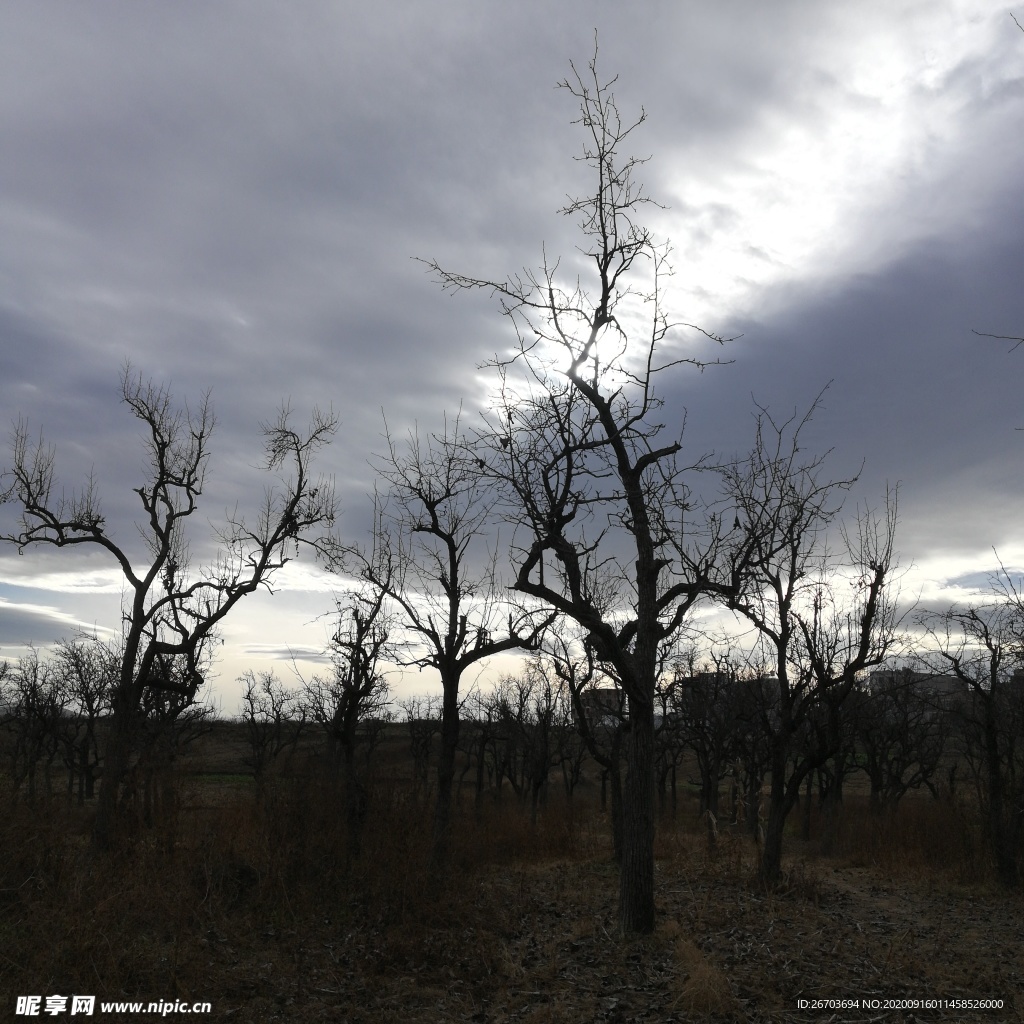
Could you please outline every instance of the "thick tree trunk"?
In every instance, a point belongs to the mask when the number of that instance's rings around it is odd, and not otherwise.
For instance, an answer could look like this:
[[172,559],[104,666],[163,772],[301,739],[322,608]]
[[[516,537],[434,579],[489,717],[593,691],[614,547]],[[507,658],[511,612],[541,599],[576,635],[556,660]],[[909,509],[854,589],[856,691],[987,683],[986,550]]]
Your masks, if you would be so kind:
[[440,757],[438,767],[438,788],[434,820],[431,859],[434,872],[443,873],[447,867],[450,841],[452,793],[460,725],[458,701],[458,680],[453,684],[443,679],[444,693],[443,697]]
[[113,709],[97,800],[97,811],[92,833],[91,844],[94,851],[105,852],[113,846],[120,786],[127,770],[131,744],[132,708],[128,702],[119,701]]
[[987,776],[988,826],[989,838],[995,860],[999,881],[1006,886],[1014,886],[1018,879],[1016,852],[1010,840],[1014,833],[1008,829],[1005,815],[1006,803],[997,726],[993,709],[986,706],[985,721],[985,747]]
[[767,888],[774,888],[778,883],[781,871],[783,837],[785,822],[793,803],[788,797],[786,787],[786,759],[784,751],[780,750],[774,755],[772,765],[770,799],[759,872],[760,881]]
[[631,703],[629,729],[626,738],[626,775],[623,787],[623,836],[620,881],[619,924],[622,935],[647,934],[653,932],[655,919],[654,878],[655,791],[654,780],[654,732],[652,706],[641,707],[635,698]]

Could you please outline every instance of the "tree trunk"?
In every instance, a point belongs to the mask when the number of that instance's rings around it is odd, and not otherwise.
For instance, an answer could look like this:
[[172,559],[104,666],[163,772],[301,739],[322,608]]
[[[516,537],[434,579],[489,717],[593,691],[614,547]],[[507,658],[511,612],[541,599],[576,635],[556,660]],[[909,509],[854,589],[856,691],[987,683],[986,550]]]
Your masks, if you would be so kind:
[[485,767],[486,745],[487,742],[486,733],[482,733],[479,742],[477,755],[476,776],[475,799],[475,807],[478,818],[482,811],[485,776]]
[[452,792],[459,732],[458,681],[443,680],[444,691],[442,713],[440,757],[438,767],[438,788],[434,820],[431,860],[433,871],[443,873],[447,867],[450,840]]
[[985,710],[985,747],[987,778],[988,822],[989,836],[1000,882],[1006,886],[1016,885],[1018,875],[1015,852],[1009,840],[1014,831],[1008,829],[1005,816],[1005,796],[997,727],[994,710],[989,703]]
[[764,780],[755,773],[750,773],[747,777],[747,795],[745,811],[746,816],[745,822],[748,835],[756,839],[758,833],[760,814],[760,794]]
[[787,799],[786,784],[786,759],[784,751],[778,751],[773,758],[769,809],[764,836],[764,843],[759,871],[760,882],[767,888],[774,888],[778,883],[781,871],[782,847],[785,822],[792,803]]
[[842,808],[842,778],[841,774],[836,774],[826,793],[823,806],[822,853],[827,856],[833,854],[838,841],[838,834]]
[[79,754],[79,766],[77,792],[77,802],[80,807],[84,806],[86,795],[86,781],[89,769],[89,752],[87,742],[80,747]]
[[842,813],[844,780],[846,772],[846,753],[841,750],[832,758],[832,779],[827,791],[824,803],[824,825],[822,839],[822,852],[826,855],[832,854],[837,845]]
[[97,801],[97,811],[92,833],[91,844],[94,851],[105,852],[113,846],[120,784],[127,770],[131,743],[131,708],[122,700],[115,705],[111,718],[111,727],[107,742]]
[[533,782],[530,787],[531,793],[531,798],[530,817],[531,827],[535,828],[537,824],[540,802],[542,786],[544,784],[537,782]]
[[809,773],[807,779],[805,790],[805,796],[803,810],[802,833],[802,840],[807,843],[810,839],[811,831],[812,801],[813,793],[813,773]]
[[355,764],[354,750],[345,749],[344,771],[344,796],[346,808],[346,860],[349,867],[358,858],[361,852],[362,829],[366,814],[367,800],[366,790],[358,776]]
[[654,883],[654,836],[655,828],[654,745],[653,706],[639,707],[640,701],[635,699],[631,703],[629,729],[626,738],[626,776],[623,788],[623,836],[620,881],[619,925],[622,935],[648,934],[653,931],[655,918]]
[[881,817],[883,810],[883,783],[880,776],[881,772],[869,772],[870,783],[869,800],[870,810],[873,817]]

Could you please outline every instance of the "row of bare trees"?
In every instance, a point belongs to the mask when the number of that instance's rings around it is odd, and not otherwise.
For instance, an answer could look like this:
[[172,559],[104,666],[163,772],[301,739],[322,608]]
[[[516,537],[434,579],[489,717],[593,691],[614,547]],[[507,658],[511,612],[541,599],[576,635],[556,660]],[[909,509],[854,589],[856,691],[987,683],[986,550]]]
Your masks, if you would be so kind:
[[[407,711],[417,776],[424,783],[433,737],[438,736],[432,866],[446,871],[461,750],[464,776],[475,766],[477,791],[506,784],[537,810],[555,769],[571,792],[585,751],[599,766],[610,795],[620,879],[619,922],[623,933],[648,933],[654,926],[654,843],[657,794],[674,782],[684,748],[696,753],[708,822],[718,815],[718,782],[730,764],[749,805],[768,779],[761,871],[767,885],[779,877],[784,824],[816,777],[835,810],[847,772],[864,762],[882,803],[916,778],[884,739],[900,698],[872,695],[874,753],[848,733],[862,678],[899,650],[907,620],[900,608],[895,548],[896,495],[844,521],[842,505],[857,477],[830,477],[825,457],[806,454],[805,417],[779,421],[759,407],[752,451],[729,459],[689,454],[683,444],[684,411],[669,401],[675,374],[718,362],[700,348],[726,339],[669,318],[664,301],[670,253],[640,221],[652,203],[635,176],[645,161],[622,151],[645,117],[622,119],[611,86],[597,76],[596,53],[588,68],[561,83],[577,105],[592,188],[561,211],[579,222],[577,254],[496,281],[425,264],[446,290],[489,292],[511,324],[513,343],[487,364],[496,383],[488,410],[473,428],[456,415],[437,432],[386,439],[368,542],[355,544],[334,534],[334,487],[312,475],[311,461],[335,430],[335,419],[316,413],[304,434],[291,428],[287,409],[265,429],[267,468],[279,476],[253,522],[231,514],[217,532],[218,552],[205,566],[190,565],[188,527],[202,496],[213,418],[205,398],[193,412],[125,367],[120,396],[143,427],[149,474],[138,489],[142,550],[115,540],[92,484],[68,499],[54,483],[54,451],[18,424],[2,497],[18,507],[20,521],[1,535],[16,545],[93,546],[111,557],[125,576],[124,635],[113,662],[107,734],[93,843],[101,851],[112,844],[118,795],[131,767],[131,739],[148,706],[194,704],[218,627],[244,596],[264,586],[306,544],[338,578],[345,593],[331,647],[332,670],[291,694],[271,674],[248,677],[243,707],[258,781],[308,722],[322,729],[343,787],[351,856],[356,856],[369,791],[357,747],[373,743],[373,722],[383,721],[388,665],[430,670],[440,679],[440,714]],[[987,613],[972,611],[947,616],[945,634],[933,627],[936,655],[973,689],[993,844],[1016,852],[1020,801],[1017,747],[1007,750],[1001,673],[1023,658],[1018,641],[993,640]],[[711,604],[744,635],[749,669],[742,684],[718,667],[704,675],[676,668],[696,610]],[[515,651],[535,656],[523,674],[506,677],[492,693],[467,694],[464,681],[490,660]],[[588,715],[587,694],[599,688],[620,695],[609,715]],[[709,693],[700,678],[730,681]]]
[[232,513],[216,531],[216,552],[211,561],[198,567],[190,563],[189,523],[193,521],[203,492],[214,418],[206,395],[195,408],[176,406],[169,391],[124,366],[121,378],[121,399],[142,426],[147,459],[145,480],[135,491],[142,509],[136,525],[143,544],[119,538],[106,519],[94,480],[70,495],[55,482],[55,450],[40,437],[33,442],[26,421],[19,421],[14,432],[11,463],[4,476],[2,500],[17,505],[18,521],[0,535],[23,550],[31,546],[98,548],[120,568],[124,583],[121,640],[117,651],[115,680],[109,690],[109,718],[92,841],[98,852],[112,847],[122,786],[129,782],[134,737],[149,710],[162,708],[176,715],[193,706],[206,678],[206,670],[219,625],[245,596],[264,586],[321,528],[333,524],[335,505],[332,483],[311,476],[311,459],[333,434],[335,418],[315,413],[307,433],[292,429],[287,408],[264,431],[267,470],[278,475],[279,483],[267,489],[254,521]]
[[[168,393],[125,368],[121,397],[143,426],[150,473],[138,489],[145,551],[135,552],[113,539],[92,486],[66,500],[54,485],[52,450],[19,425],[5,487],[22,514],[5,538],[19,545],[98,546],[120,566],[126,582],[124,625],[93,839],[97,850],[110,846],[118,791],[126,776],[134,721],[150,696],[195,697],[216,628],[243,597],[269,582],[303,542],[312,546],[355,594],[335,642],[335,675],[321,686],[321,719],[333,732],[348,779],[345,813],[357,820],[366,797],[352,768],[349,713],[373,695],[379,659],[437,672],[442,690],[433,849],[434,868],[446,869],[465,675],[499,654],[536,651],[553,627],[575,639],[554,659],[554,671],[583,686],[588,678],[609,678],[623,692],[628,725],[609,736],[584,735],[584,743],[608,774],[620,864],[620,926],[625,933],[653,928],[655,796],[659,759],[655,713],[666,660],[699,604],[713,600],[753,626],[780,693],[770,729],[772,794],[765,875],[774,878],[783,823],[814,760],[787,774],[809,709],[850,692],[857,674],[884,659],[894,634],[892,503],[877,520],[865,515],[837,559],[826,545],[849,481],[824,480],[821,460],[801,461],[800,425],[776,425],[763,413],[753,455],[723,464],[684,456],[681,412],[673,414],[654,385],[681,369],[707,366],[663,305],[669,253],[639,221],[649,200],[634,175],[643,162],[620,151],[644,118],[622,120],[610,85],[597,77],[596,60],[562,84],[578,104],[594,188],[562,211],[580,220],[582,261],[573,268],[545,259],[541,269],[494,282],[427,265],[446,288],[492,291],[514,327],[516,343],[490,363],[498,383],[489,414],[472,430],[455,417],[439,433],[391,439],[377,466],[380,481],[371,540],[360,546],[330,536],[335,506],[329,481],[313,481],[309,462],[335,429],[332,417],[315,416],[307,434],[291,429],[286,411],[266,431],[268,468],[284,475],[252,524],[234,515],[219,529],[220,552],[207,567],[190,567],[186,529],[202,493],[213,419],[205,400],[193,411],[175,408]],[[513,743],[507,731],[503,754],[493,753],[493,771],[541,799],[552,754],[540,744]],[[254,680],[247,697],[269,753],[275,745],[273,694]],[[857,583],[853,604],[837,595],[848,576]],[[543,736],[546,711],[537,707],[532,739]],[[535,700],[506,686],[504,703]]]
[[[43,794],[50,798],[55,792],[55,774],[64,773],[68,800],[76,798],[79,806],[94,798],[97,779],[102,778],[110,728],[111,703],[116,689],[121,653],[115,644],[84,637],[58,643],[46,657],[34,649],[14,664],[0,666],[0,745],[13,798],[36,802],[41,772]],[[198,696],[188,698],[153,686],[145,692],[129,738],[129,765],[120,797],[145,824],[152,824],[162,806],[169,810],[174,803],[173,767],[182,749],[204,732],[214,710]]]

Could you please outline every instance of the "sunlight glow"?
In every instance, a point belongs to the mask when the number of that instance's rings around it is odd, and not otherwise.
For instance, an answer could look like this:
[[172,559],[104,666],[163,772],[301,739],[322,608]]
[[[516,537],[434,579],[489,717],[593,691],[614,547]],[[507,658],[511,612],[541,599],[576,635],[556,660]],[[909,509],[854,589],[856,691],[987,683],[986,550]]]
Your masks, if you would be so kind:
[[[688,168],[685,176],[672,182],[662,229],[674,240],[676,266],[684,269],[687,317],[720,321],[724,313],[763,312],[769,288],[780,283],[876,270],[963,210],[916,210],[920,184],[941,175],[960,151],[957,144],[972,127],[972,104],[984,100],[998,84],[1019,76],[1019,67],[996,60],[992,16],[974,19],[971,31],[954,32],[949,13],[935,25],[914,22],[896,36],[890,23],[852,34],[817,57],[817,67],[803,69],[799,90],[788,104],[766,105],[758,115],[760,122],[741,139],[742,150],[726,160],[696,166],[682,155],[665,161]],[[887,215],[899,208],[900,218]]]

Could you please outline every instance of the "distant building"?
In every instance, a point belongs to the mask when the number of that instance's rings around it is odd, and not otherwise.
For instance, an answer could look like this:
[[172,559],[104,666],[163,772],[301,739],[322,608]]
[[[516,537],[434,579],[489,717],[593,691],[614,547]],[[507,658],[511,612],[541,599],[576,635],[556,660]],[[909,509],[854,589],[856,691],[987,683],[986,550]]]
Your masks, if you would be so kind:
[[608,687],[587,689],[580,696],[580,701],[586,726],[591,730],[601,727],[614,728],[626,714],[627,698],[619,688]]
[[970,688],[965,682],[954,675],[939,674],[925,671],[917,671],[904,668],[896,670],[878,670],[870,673],[868,685],[869,690],[899,686],[907,686],[920,700],[933,702],[940,707],[950,707],[968,696]]

